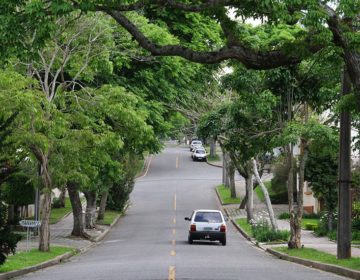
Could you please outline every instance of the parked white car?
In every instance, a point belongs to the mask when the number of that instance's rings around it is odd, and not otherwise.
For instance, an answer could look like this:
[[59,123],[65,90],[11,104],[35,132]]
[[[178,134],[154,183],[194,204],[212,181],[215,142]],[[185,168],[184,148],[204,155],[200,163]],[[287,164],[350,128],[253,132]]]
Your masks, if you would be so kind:
[[224,217],[221,211],[217,210],[194,210],[191,216],[184,219],[190,222],[189,228],[188,243],[192,245],[194,240],[199,240],[220,241],[224,247],[226,244],[226,234],[227,228]]
[[207,154],[205,149],[203,148],[199,148],[195,149],[192,155],[192,157],[193,161],[200,160],[206,161]]
[[194,151],[197,147],[198,148],[202,147],[202,142],[199,140],[193,140],[190,145],[190,151]]

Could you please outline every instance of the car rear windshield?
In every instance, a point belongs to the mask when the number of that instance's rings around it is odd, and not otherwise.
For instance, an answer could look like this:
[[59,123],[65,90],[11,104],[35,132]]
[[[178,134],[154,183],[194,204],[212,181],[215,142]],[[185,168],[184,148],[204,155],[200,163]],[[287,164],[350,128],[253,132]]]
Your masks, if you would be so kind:
[[193,141],[192,144],[195,145],[202,144],[202,142],[200,141]]
[[203,150],[196,150],[196,153],[201,154],[205,154],[205,151]]
[[222,218],[220,213],[218,212],[197,212],[194,221],[197,222],[207,222],[216,223],[220,223],[222,222]]

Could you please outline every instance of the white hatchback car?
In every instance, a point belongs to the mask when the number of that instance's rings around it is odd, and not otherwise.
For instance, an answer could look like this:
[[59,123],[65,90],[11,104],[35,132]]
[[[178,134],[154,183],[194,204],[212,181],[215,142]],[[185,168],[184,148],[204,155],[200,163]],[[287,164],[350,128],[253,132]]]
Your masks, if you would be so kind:
[[224,247],[226,244],[226,234],[227,228],[224,217],[221,211],[217,210],[194,210],[190,218],[185,216],[185,220],[190,222],[189,228],[188,243],[192,244],[194,240],[199,240],[220,241]]
[[207,153],[206,155],[206,150],[203,148],[196,148],[193,153],[192,156],[193,161],[199,160],[203,160],[206,161]]
[[199,140],[193,140],[191,143],[190,147],[190,151],[194,151],[197,147],[198,148],[202,147],[202,142]]

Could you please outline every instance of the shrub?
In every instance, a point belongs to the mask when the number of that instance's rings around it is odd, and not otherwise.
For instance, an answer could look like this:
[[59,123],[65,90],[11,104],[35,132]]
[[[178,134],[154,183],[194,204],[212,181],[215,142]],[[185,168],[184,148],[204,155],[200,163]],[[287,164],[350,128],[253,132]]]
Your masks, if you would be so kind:
[[320,219],[321,215],[320,217],[320,214],[314,213],[308,213],[310,214],[306,213],[303,213],[303,216],[301,216],[305,219]]
[[15,248],[16,250],[17,243],[21,238],[21,236],[13,233],[11,232],[9,227],[7,223],[7,207],[1,200],[1,189],[0,192],[0,265],[2,265],[5,261],[7,257],[10,253],[15,253]]
[[286,192],[280,192],[282,193],[277,193],[269,194],[271,202],[273,203],[271,204],[283,204],[288,203],[288,193]]
[[332,231],[327,233],[327,237],[331,240],[337,240],[337,234],[336,230]]
[[[317,229],[315,229],[315,234],[319,236],[326,236],[328,233],[329,232],[328,221],[329,216],[327,211],[323,212],[320,218],[319,225]],[[336,229],[337,225],[337,212],[335,211],[332,213],[333,215],[332,229]]]
[[356,201],[358,202],[354,202],[352,206],[352,229],[360,231],[360,201]]
[[313,223],[306,223],[305,225],[305,229],[308,230],[314,231],[315,230],[318,228],[318,225]]
[[352,234],[352,240],[355,240],[353,241],[358,240],[356,241],[360,240],[360,231],[353,231]]
[[290,235],[289,231],[277,230],[273,230],[270,225],[269,219],[266,217],[267,213],[265,212],[260,212],[255,218],[256,219],[251,221],[251,222],[254,238],[259,242],[285,241],[287,241]]
[[64,208],[64,207],[63,203],[61,199],[57,197],[55,197],[52,202],[52,208]]
[[290,219],[290,214],[288,212],[284,212],[280,214],[279,213],[278,219],[285,220],[286,219]]

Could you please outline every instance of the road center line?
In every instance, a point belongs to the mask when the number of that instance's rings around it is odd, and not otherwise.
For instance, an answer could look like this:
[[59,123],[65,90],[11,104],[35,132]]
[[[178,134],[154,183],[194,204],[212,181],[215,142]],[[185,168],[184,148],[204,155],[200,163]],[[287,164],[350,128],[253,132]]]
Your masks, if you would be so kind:
[[175,250],[171,250],[171,254],[170,252],[171,256],[175,256],[176,254]]
[[175,266],[169,266],[169,275],[168,280],[173,280],[177,279],[175,277]]
[[176,229],[173,229],[172,232],[173,235],[177,234],[176,233]]
[[175,246],[176,244],[176,240],[172,240],[172,245]]
[[176,169],[178,169],[179,165],[179,153],[176,158]]
[[174,195],[174,203],[173,201],[174,206],[174,210],[176,210],[177,204],[176,206],[177,201],[176,200],[176,192]]
[[173,224],[176,224],[176,218],[174,216],[173,220]]

